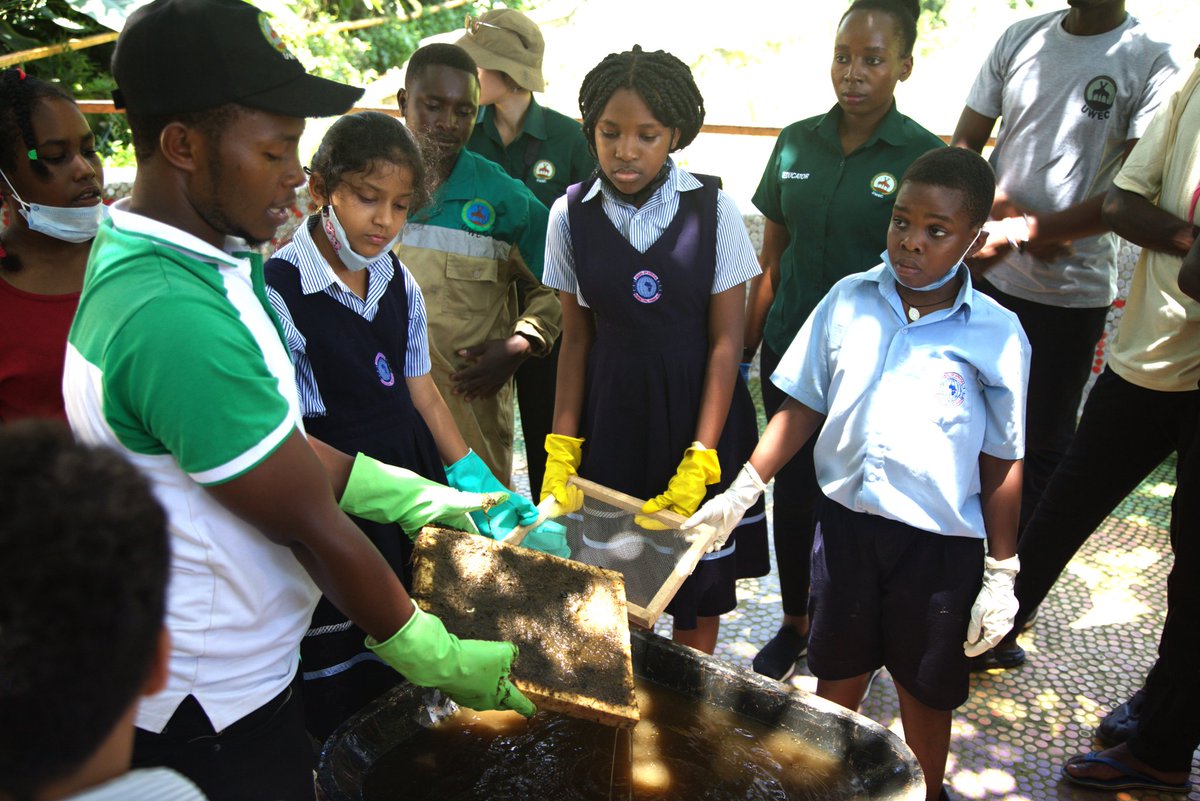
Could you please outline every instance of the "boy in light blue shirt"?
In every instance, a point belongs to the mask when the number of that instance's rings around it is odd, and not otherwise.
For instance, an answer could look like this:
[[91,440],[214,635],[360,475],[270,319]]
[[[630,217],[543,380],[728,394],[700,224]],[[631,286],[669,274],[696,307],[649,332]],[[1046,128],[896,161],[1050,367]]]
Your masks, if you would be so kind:
[[808,665],[818,680],[817,694],[855,710],[873,671],[885,665],[896,682],[905,737],[925,772],[928,801],[941,797],[953,710],[968,698],[969,657],[983,652],[1008,631],[1015,613],[1016,535],[1020,498],[1025,393],[1029,364],[1029,344],[1014,314],[974,289],[963,259],[982,245],[981,229],[993,201],[995,182],[991,169],[979,155],[960,149],[937,149],[917,158],[901,180],[881,265],[839,281],[813,312],[784,356],[771,380],[790,396],[767,426],[753,455],[728,490],[701,508],[683,527],[705,522],[726,533],[765,489],[765,484],[820,429],[814,452],[817,478],[825,495],[813,549],[813,616]]

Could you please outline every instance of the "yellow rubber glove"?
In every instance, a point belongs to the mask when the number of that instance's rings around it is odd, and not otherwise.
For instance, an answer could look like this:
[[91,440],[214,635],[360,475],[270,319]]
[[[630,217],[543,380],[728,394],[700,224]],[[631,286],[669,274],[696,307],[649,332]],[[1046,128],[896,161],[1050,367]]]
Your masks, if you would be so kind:
[[[686,517],[691,516],[701,504],[707,492],[706,486],[720,481],[720,466],[716,450],[707,448],[697,440],[687,449],[681,462],[664,493],[649,500],[644,504],[641,511],[646,515],[666,509]],[[666,528],[663,524],[638,515],[634,521],[644,528],[658,530]]]
[[570,477],[576,475],[581,461],[581,447],[585,439],[553,434],[546,435],[545,446],[547,461],[543,479],[540,501],[552,495],[560,508],[549,515],[554,517],[576,511],[583,506],[583,492],[568,483]]

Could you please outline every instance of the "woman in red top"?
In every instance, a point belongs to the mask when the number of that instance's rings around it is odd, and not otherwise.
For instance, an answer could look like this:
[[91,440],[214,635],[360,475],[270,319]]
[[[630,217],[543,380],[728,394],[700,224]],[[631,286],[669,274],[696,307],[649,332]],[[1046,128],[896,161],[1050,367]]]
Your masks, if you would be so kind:
[[91,130],[70,94],[56,85],[26,75],[21,69],[0,71],[0,199],[5,227],[0,236],[0,423],[26,417],[65,417],[61,381],[67,334],[77,306],[90,246],[104,212],[101,203],[102,169]]

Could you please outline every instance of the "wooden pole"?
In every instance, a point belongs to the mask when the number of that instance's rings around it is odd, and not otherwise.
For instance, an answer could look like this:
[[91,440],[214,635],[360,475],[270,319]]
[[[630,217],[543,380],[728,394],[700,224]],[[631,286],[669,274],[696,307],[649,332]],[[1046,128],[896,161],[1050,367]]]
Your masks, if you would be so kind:
[[[67,52],[80,50],[114,41],[119,37],[117,31],[69,40],[58,44],[37,47],[27,50],[0,56],[0,68],[37,60]],[[390,22],[406,22],[429,13],[461,7],[469,0],[448,0],[437,6],[426,9],[416,0],[407,0],[416,9],[411,13],[404,13],[389,17],[380,17],[334,23],[326,27],[325,33],[339,33],[372,27]]]
[[[776,138],[782,130],[777,127],[715,124],[704,124],[701,129],[701,133]],[[116,109],[110,100],[81,100],[76,102],[84,113],[100,114],[111,113],[124,113]],[[378,107],[374,106],[356,106],[346,113],[356,113],[364,111],[380,112],[395,117],[401,116],[397,107],[393,106]],[[951,137],[947,133],[939,137],[948,144]],[[988,146],[994,146],[995,140],[992,136],[988,141]]]
[[17,64],[37,60],[67,52],[84,49],[114,41],[118,35],[115,31],[71,40],[59,44],[43,46],[27,50],[0,56],[0,69]]

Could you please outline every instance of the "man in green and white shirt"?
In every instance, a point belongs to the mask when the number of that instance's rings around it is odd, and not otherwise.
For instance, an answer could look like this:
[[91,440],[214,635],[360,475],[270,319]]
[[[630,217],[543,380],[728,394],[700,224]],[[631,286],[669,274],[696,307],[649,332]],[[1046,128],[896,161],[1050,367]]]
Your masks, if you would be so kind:
[[312,751],[294,688],[300,641],[321,592],[366,632],[373,653],[418,685],[439,687],[465,706],[535,711],[506,678],[516,649],[507,643],[459,640],[411,602],[397,576],[340,508],[413,531],[426,521],[455,519],[485,501],[480,495],[456,492],[361,456],[354,459],[304,435],[288,351],[265,295],[261,259],[249,247],[272,237],[304,179],[296,151],[306,117],[343,113],[362,92],[308,75],[274,33],[265,15],[240,0],[156,0],[134,12],[118,40],[112,67],[133,133],[139,168],[131,199],[117,206],[95,241],[69,344],[63,388],[70,421],[80,439],[118,448],[148,476],[169,517],[172,552],[167,618],[172,644],[167,687],[138,709],[134,766],[166,765],[188,776],[212,799],[313,798]]
[[290,357],[266,308],[259,255],[220,250],[181,230],[117,206],[96,240],[80,310],[68,341],[65,397],[73,427],[80,438],[117,446],[153,480],[158,499],[170,512],[173,568],[168,619],[173,641],[171,679],[166,690],[140,704],[138,725],[159,732],[188,693],[196,697],[218,732],[286,689],[298,664],[298,643],[321,592],[289,549],[259,534],[253,524],[229,512],[206,487],[224,484],[255,468],[301,425]]

